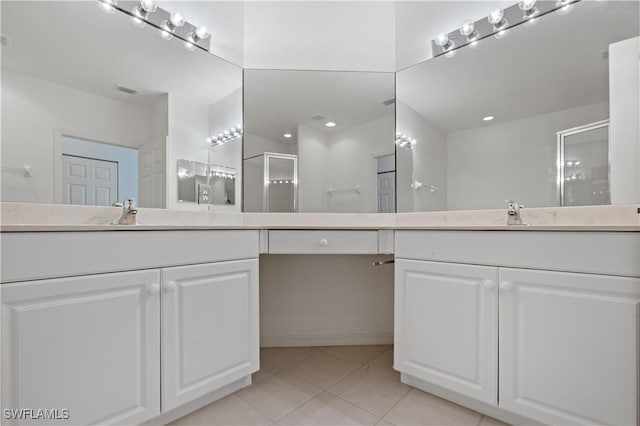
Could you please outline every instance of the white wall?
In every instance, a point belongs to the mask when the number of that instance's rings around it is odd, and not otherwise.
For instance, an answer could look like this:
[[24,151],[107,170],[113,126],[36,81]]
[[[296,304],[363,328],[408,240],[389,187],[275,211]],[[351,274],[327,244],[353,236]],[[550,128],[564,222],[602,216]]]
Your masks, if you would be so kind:
[[[398,166],[398,211],[441,211],[447,209],[447,147],[446,134],[403,102],[396,101],[397,131],[417,140],[411,154],[413,164],[408,171]],[[410,187],[412,181],[417,181],[426,186],[431,184],[439,189],[435,193],[424,187],[416,190]],[[407,148],[399,148],[403,153],[401,159],[410,155]],[[413,174],[413,178],[409,175]]]
[[[331,132],[322,132],[303,125],[298,126],[299,162],[300,184],[299,190],[301,212],[377,212],[377,157],[394,154],[394,116],[388,116],[339,131]],[[339,190],[353,188],[360,186],[360,192],[351,191],[328,194],[329,189]]]
[[610,160],[611,200],[612,204],[640,203],[640,99],[640,67],[639,63],[640,47],[640,37],[634,38],[609,45],[610,125]]
[[321,212],[326,210],[327,203],[326,190],[326,166],[329,160],[329,139],[328,134],[305,125],[298,125],[298,141],[299,161],[298,165],[299,181],[298,192],[299,212]]
[[371,263],[385,258],[380,256],[360,255],[267,255],[260,257],[260,333],[262,346],[303,346],[352,344],[387,344],[393,342],[393,265],[373,267]]
[[514,199],[529,207],[543,207],[557,205],[557,145],[556,132],[608,118],[608,102],[603,102],[577,108],[550,113],[519,120],[449,133],[447,137],[447,209],[452,210],[504,208],[506,199]]
[[136,147],[146,142],[151,137],[149,133],[150,112],[142,107],[129,104],[35,78],[2,68],[2,95],[1,104],[2,120],[1,141],[2,167],[20,167],[24,164],[32,165],[32,176],[27,178],[11,173],[2,172],[2,201],[14,201],[44,203],[62,202],[53,194],[61,194],[61,182],[54,182],[54,164],[62,159],[55,159],[56,146],[56,132],[85,139],[130,147]]
[[250,1],[245,3],[244,64],[245,68],[260,68],[371,71],[395,71],[395,3],[387,1],[306,1],[302,2],[286,1]]

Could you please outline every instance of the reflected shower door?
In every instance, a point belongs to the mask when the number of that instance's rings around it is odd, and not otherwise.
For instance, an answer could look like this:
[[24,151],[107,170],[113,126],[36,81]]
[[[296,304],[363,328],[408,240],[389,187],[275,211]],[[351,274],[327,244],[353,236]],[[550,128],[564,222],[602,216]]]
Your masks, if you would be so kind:
[[297,156],[293,155],[273,153],[264,153],[264,212],[297,212]]
[[610,205],[609,159],[608,138],[609,120],[598,122],[576,128],[558,132],[558,153],[560,206]]

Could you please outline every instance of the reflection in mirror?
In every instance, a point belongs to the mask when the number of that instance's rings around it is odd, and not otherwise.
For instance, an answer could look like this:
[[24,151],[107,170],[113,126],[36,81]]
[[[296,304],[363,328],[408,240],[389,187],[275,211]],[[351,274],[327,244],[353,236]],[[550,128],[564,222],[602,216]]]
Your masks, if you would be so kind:
[[245,122],[243,162],[244,170],[244,210],[258,212],[277,211],[322,212],[395,212],[394,77],[392,73],[309,71],[245,70]]
[[458,50],[453,57],[440,56],[397,73],[397,131],[416,143],[397,143],[398,211],[429,211],[504,208],[506,199],[516,200],[529,207],[637,203],[640,191],[638,173],[638,53],[640,49],[638,2],[613,1],[603,2],[580,1],[569,10],[560,10],[513,28],[502,38],[491,36]]
[[[126,198],[136,198],[138,206],[196,209],[206,209],[212,205],[178,201],[177,159],[208,164],[209,159],[216,164],[238,170],[241,165],[241,137],[210,149],[207,139],[241,123],[242,69],[199,49],[187,51],[180,40],[163,40],[155,29],[148,25],[141,28],[132,24],[131,17],[119,11],[105,14],[97,2],[45,1],[2,1],[1,6],[2,32],[8,42],[2,44],[2,174],[1,201],[108,205]],[[210,197],[214,210],[240,210],[239,203],[230,202],[221,195]],[[234,180],[234,193],[240,190],[240,183]],[[14,170],[22,170],[28,165],[29,176]]]
[[236,169],[215,165],[209,166],[205,163],[181,159],[177,163],[178,202],[183,203],[196,203],[201,205],[214,204],[220,205],[235,204],[235,187]]

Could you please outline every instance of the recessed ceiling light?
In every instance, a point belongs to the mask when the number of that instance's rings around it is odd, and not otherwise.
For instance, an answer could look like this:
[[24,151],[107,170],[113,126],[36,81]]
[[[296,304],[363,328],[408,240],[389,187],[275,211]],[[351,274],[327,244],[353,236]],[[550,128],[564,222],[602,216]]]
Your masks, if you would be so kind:
[[324,125],[327,127],[335,127],[336,125],[336,123],[334,122],[328,122]]
[[286,133],[282,136],[285,138],[292,138],[292,134],[288,133]]
[[490,121],[494,119],[494,116],[486,116],[482,118],[484,119],[482,120],[486,121]]

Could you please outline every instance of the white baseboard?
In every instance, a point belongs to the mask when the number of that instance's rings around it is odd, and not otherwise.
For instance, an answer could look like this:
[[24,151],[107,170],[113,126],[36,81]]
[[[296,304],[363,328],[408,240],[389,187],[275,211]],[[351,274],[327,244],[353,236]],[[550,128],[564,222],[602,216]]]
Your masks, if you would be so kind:
[[353,333],[341,334],[295,335],[291,334],[281,335],[267,335],[261,334],[260,343],[260,347],[293,347],[316,346],[333,346],[356,345],[370,345],[393,344],[393,331],[386,333]]
[[252,376],[250,375],[229,384],[218,390],[198,398],[152,419],[144,423],[144,425],[155,426],[165,425],[172,422],[213,402],[223,398],[251,384]]

